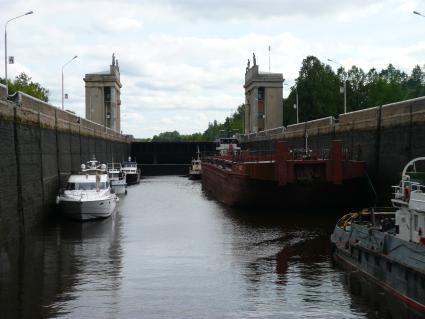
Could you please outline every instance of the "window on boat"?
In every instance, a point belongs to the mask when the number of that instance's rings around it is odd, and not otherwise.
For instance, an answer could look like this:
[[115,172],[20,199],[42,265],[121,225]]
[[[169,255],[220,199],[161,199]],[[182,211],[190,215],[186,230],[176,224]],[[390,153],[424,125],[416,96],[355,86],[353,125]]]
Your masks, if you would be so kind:
[[[96,183],[94,182],[87,182],[85,183],[68,183],[66,189],[69,190],[96,190]],[[99,185],[99,189],[105,189],[109,187],[109,183],[107,182],[100,182]]]

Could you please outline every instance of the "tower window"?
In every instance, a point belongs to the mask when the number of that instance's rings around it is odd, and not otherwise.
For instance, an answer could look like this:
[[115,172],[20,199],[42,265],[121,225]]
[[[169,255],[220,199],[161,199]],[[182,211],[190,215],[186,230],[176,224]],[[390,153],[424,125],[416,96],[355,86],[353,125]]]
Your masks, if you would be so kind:
[[265,88],[263,87],[259,87],[258,90],[258,97],[257,95],[258,100],[264,100],[265,92]]

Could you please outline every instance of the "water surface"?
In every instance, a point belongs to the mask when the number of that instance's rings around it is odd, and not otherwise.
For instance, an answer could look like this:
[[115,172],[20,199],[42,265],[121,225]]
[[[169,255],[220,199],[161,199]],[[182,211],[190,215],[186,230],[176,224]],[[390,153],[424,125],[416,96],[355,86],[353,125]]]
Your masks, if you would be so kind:
[[308,214],[234,210],[220,204],[202,192],[201,182],[174,176],[145,178],[139,185],[129,187],[128,195],[122,198],[117,214],[106,220],[81,223],[59,218],[55,219],[41,230],[27,236],[22,243],[2,249],[0,253],[0,318],[268,318],[414,318],[418,317],[386,293],[373,286],[356,273],[345,271],[333,265],[330,255],[329,236],[338,217],[346,212],[312,212]]

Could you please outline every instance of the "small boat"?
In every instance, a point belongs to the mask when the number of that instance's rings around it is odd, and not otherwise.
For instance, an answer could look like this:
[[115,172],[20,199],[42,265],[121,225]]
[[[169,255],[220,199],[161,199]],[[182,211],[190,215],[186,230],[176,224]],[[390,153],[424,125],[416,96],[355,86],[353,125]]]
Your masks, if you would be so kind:
[[129,157],[127,162],[123,162],[122,165],[122,170],[125,175],[125,177],[127,185],[140,183],[140,174],[141,174],[140,170],[139,170],[136,162],[131,160],[131,157]]
[[415,310],[425,314],[425,176],[425,168],[422,172],[417,170],[419,162],[425,163],[425,156],[410,161],[403,170],[400,185],[394,186],[395,192],[392,201],[395,212],[371,210],[358,213],[347,214],[339,220],[331,237],[331,241],[333,245],[333,258],[344,266],[359,271],[369,279],[387,290]]
[[94,157],[86,165],[82,163],[80,172],[76,174],[71,174],[68,179],[66,188],[61,194],[57,196],[56,202],[61,208],[64,215],[73,219],[80,220],[86,220],[110,217],[114,211],[119,200],[111,188],[106,165],[100,164]]
[[202,176],[202,167],[200,155],[199,147],[198,145],[197,153],[197,157],[193,159],[192,158],[191,165],[189,168],[189,178],[193,180],[200,179]]
[[122,167],[120,163],[108,163],[107,166],[108,174],[110,181],[111,188],[114,190],[115,194],[119,195],[122,194],[127,194],[127,185],[124,172],[122,171]]

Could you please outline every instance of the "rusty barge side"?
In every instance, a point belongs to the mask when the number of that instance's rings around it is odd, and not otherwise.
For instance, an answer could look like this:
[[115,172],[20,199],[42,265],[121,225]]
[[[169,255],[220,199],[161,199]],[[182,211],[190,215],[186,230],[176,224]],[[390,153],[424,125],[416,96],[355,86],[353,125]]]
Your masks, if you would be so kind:
[[202,180],[203,188],[221,202],[231,206],[286,209],[304,209],[313,208],[317,209],[360,208],[371,205],[373,200],[370,186],[365,176],[365,162],[344,159],[342,141],[333,141],[328,160],[313,157],[296,159],[285,142],[278,142],[276,153],[268,156],[252,156],[242,151],[240,155],[215,156],[206,158],[202,164],[203,176]]

